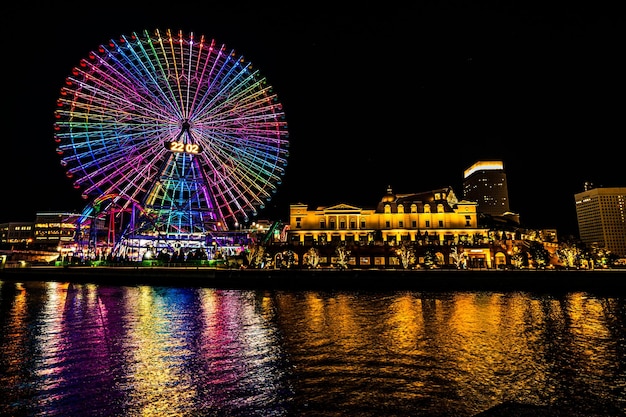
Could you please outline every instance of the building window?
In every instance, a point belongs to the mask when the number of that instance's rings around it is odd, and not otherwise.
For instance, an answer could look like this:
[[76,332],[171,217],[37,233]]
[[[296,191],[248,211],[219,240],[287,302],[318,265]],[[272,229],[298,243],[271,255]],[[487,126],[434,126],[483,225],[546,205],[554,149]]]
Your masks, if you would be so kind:
[[398,227],[401,228],[405,227],[404,226],[403,221],[399,221]]
[[345,221],[340,221],[340,229],[345,229],[346,227],[346,225]]
[[430,228],[430,220],[426,220],[425,222],[425,226],[426,228]]
[[439,227],[442,228],[444,227],[444,223],[443,220],[439,220],[438,223]]
[[321,220],[320,223],[320,229],[324,229],[326,228],[326,224],[324,220]]
[[387,220],[387,221],[385,222],[386,228],[390,228],[391,226],[391,222]]
[[350,227],[351,229],[355,229],[356,227],[356,222],[354,221],[350,221]]
[[471,216],[467,215],[465,217],[466,221],[465,226],[470,227],[471,225]]
[[334,221],[330,221],[329,225],[330,227],[330,229],[335,229],[335,223]]
[[301,228],[301,217],[296,217],[296,228]]
[[411,227],[413,228],[417,228],[417,221],[413,220],[411,223]]
[[363,219],[361,222],[361,228],[364,229],[366,228],[366,223]]

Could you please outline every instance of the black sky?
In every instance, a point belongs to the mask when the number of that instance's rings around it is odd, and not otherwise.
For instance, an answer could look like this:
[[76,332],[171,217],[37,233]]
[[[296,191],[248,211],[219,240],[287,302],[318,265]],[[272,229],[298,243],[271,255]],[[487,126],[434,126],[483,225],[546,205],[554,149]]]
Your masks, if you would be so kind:
[[[460,198],[463,170],[479,159],[503,159],[508,178],[511,209],[519,213],[524,226],[557,228],[560,234],[577,234],[574,194],[581,191],[584,180],[600,186],[626,186],[623,110],[625,69],[623,15],[601,2],[573,3],[536,7],[526,2],[456,2],[452,1],[359,3],[351,8],[336,2],[290,2],[288,6],[257,2],[232,5],[187,2],[165,7],[151,3],[65,2],[63,6],[30,2],[10,6],[2,15],[4,45],[4,150],[0,171],[3,193],[0,221],[33,221],[36,212],[52,210],[81,211],[85,204],[60,165],[52,132],[54,106],[65,77],[90,51],[120,35],[155,29],[202,33],[242,55],[261,72],[279,95],[289,124],[290,154],[283,185],[260,217],[287,219],[289,204],[299,202],[315,205],[343,203],[374,207],[390,184],[397,193],[420,192],[451,185]],[[35,12],[45,20],[31,18]]]

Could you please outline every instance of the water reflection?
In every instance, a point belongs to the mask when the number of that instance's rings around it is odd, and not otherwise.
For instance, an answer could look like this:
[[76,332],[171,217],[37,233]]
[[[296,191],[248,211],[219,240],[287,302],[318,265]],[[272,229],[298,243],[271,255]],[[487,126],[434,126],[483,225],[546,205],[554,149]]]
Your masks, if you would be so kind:
[[600,408],[608,404],[626,410],[625,308],[623,299],[595,297],[585,293],[572,293],[555,296],[524,293],[462,292],[341,292],[231,291],[206,288],[116,287],[49,282],[16,283],[0,281],[0,413],[15,416],[48,415],[191,416],[385,415],[471,416],[506,401],[548,405]]
[[[624,362],[623,301],[613,299],[597,299],[581,294],[570,294],[560,298],[536,297],[523,293],[478,293],[465,292],[438,294],[420,293],[382,294],[282,294],[278,299],[281,323],[285,336],[285,344],[301,376],[296,392],[298,404],[326,410],[328,415],[339,415],[343,409],[373,416],[382,406],[389,414],[408,415],[471,415],[508,400],[536,404],[557,404],[564,402],[588,401],[593,397],[618,403],[623,410],[625,395]],[[587,337],[574,343],[580,334],[580,329],[588,329]],[[588,352],[594,352],[594,361],[589,361]],[[607,310],[614,312],[608,321]]]

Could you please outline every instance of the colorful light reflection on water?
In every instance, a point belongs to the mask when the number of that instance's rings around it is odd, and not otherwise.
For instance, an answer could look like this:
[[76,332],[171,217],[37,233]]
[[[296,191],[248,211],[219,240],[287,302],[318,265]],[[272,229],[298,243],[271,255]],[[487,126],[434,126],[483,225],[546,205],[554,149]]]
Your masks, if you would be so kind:
[[626,312],[624,300],[574,292],[557,296],[524,293],[462,292],[436,293],[408,292],[380,292],[248,291],[142,286],[115,287],[48,282],[17,283],[0,281],[0,414],[16,416],[94,415],[99,416],[245,416],[366,415],[472,416],[505,401],[593,410],[610,408],[622,412],[626,409]]

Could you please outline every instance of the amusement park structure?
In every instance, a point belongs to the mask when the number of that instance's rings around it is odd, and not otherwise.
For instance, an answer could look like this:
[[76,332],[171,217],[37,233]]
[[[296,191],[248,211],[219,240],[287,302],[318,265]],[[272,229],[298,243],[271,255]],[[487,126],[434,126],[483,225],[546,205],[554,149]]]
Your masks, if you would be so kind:
[[212,246],[238,243],[249,236],[249,226],[275,193],[282,180],[288,157],[288,130],[282,106],[272,88],[256,69],[241,56],[212,40],[189,33],[156,30],[122,36],[96,48],[74,68],[61,89],[55,112],[54,134],[62,164],[87,203],[76,225],[76,240],[91,248],[100,246],[109,254],[137,259],[149,252],[171,252],[181,249],[202,251],[210,256]]

